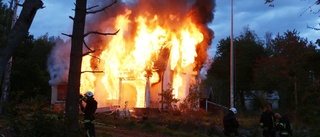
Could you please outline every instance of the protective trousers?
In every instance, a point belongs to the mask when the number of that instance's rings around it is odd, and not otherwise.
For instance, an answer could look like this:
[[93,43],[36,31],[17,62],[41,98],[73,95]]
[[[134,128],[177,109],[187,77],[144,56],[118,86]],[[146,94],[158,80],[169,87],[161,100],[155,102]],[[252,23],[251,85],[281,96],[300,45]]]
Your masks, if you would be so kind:
[[84,123],[86,132],[86,137],[95,137],[95,132],[94,121],[89,121],[91,122],[86,122]]

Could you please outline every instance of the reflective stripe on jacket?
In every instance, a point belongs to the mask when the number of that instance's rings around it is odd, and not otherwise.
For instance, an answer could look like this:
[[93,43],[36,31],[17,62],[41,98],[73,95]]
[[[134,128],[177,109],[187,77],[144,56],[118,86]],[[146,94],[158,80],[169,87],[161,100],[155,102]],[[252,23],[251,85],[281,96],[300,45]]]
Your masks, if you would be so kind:
[[82,122],[86,123],[90,123],[94,124],[95,122],[95,120],[88,120],[86,119]]

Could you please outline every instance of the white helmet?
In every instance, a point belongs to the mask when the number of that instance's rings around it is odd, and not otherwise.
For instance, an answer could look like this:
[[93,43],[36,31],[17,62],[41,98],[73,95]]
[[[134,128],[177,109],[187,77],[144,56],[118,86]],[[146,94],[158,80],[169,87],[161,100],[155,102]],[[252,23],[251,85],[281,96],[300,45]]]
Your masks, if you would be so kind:
[[235,114],[237,114],[237,109],[235,108],[230,108],[229,110]]
[[92,91],[88,91],[84,94],[88,97],[92,97],[93,96],[93,92]]

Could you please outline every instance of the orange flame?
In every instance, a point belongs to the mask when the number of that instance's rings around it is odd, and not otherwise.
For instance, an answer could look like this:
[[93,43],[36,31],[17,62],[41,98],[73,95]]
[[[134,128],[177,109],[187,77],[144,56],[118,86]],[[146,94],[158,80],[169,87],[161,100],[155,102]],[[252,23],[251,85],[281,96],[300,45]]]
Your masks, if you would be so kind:
[[[87,56],[83,58],[82,67],[82,71],[94,71],[96,70],[103,71],[103,73],[83,73],[81,77],[81,83],[80,92],[83,93],[89,90],[95,92],[95,97],[99,103],[99,107],[111,105],[123,105],[125,101],[129,101],[129,107],[145,107],[146,74],[146,70],[152,70],[152,75],[149,75],[151,79],[151,84],[156,84],[163,79],[167,79],[168,83],[171,83],[174,91],[175,98],[183,99],[188,93],[189,86],[196,77],[194,73],[199,73],[193,71],[200,71],[193,69],[200,64],[195,61],[198,56],[197,50],[201,47],[197,47],[204,41],[207,34],[201,29],[202,27],[195,23],[194,18],[190,15],[181,16],[170,13],[166,16],[157,14],[146,11],[138,15],[126,6],[124,11],[113,18],[112,17],[100,24],[111,24],[114,26],[104,26],[103,31],[110,31],[113,27],[121,29],[116,36],[108,36],[107,40],[102,40],[98,42],[91,42],[92,46],[99,52],[91,56]],[[164,77],[161,77],[159,70],[155,64],[159,60],[169,63],[165,64],[167,67]],[[159,55],[162,49],[170,49],[169,56],[167,60]],[[157,95],[164,89],[159,89],[159,85],[155,88],[152,88],[151,94]],[[153,102],[160,101],[157,97]],[[162,83],[162,85],[167,85],[167,83]]]

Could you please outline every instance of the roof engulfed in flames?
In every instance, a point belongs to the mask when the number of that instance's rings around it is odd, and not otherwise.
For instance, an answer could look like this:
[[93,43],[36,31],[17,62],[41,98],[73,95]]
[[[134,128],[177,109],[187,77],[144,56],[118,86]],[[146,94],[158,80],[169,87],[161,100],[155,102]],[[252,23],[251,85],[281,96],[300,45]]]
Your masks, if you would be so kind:
[[[105,100],[118,100],[120,95],[121,85],[127,83],[126,90],[134,90],[136,95],[127,95],[131,92],[124,93],[129,97],[135,96],[135,107],[143,107],[146,84],[146,70],[152,71],[151,84],[158,83],[162,78],[159,72],[170,71],[172,75],[168,78],[174,90],[175,97],[180,98],[186,97],[185,90],[189,88],[182,87],[183,83],[186,79],[181,76],[184,74],[190,74],[191,80],[187,80],[189,84],[193,84],[197,75],[208,57],[207,51],[213,38],[213,31],[206,25],[213,20],[213,12],[215,5],[214,0],[133,0],[126,2],[119,2],[103,12],[92,15],[87,18],[86,29],[88,31],[97,30],[101,32],[113,32],[120,30],[117,35],[111,36],[90,35],[85,41],[97,52],[83,58],[82,71],[103,71],[103,73],[83,73],[81,76],[81,83],[80,92],[83,93],[90,90],[95,92],[95,97],[99,102],[100,106],[111,105]],[[100,7],[109,3],[99,3]]]

